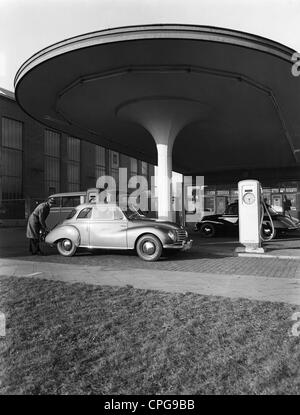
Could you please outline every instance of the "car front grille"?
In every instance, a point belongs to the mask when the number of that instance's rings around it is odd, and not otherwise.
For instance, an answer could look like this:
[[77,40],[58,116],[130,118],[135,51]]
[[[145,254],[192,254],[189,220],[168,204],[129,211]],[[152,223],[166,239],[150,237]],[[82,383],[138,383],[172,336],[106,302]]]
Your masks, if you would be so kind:
[[187,236],[186,233],[187,232],[183,229],[180,229],[176,231],[177,235],[177,241],[185,241]]

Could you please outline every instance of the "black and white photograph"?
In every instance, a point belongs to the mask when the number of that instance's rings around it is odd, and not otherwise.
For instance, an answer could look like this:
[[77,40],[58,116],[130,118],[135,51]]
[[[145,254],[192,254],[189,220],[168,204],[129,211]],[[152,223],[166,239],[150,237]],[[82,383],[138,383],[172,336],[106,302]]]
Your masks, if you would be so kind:
[[124,413],[201,413],[204,396],[300,395],[300,0],[0,0],[0,396],[65,395],[97,395],[99,411]]

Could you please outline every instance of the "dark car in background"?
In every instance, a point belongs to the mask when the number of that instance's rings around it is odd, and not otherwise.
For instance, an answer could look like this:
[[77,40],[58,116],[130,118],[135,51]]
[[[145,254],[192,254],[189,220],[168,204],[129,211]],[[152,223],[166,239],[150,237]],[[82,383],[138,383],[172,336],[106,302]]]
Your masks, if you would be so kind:
[[[224,213],[220,214],[209,215],[202,218],[202,220],[195,225],[195,230],[200,232],[201,236],[208,238],[217,235],[238,235],[239,230],[238,215],[238,201],[228,205]],[[273,222],[275,232],[274,237],[295,232],[300,230],[300,224],[298,220],[292,217],[281,214],[272,209],[272,207],[268,205],[268,209]],[[271,233],[271,227],[270,220],[266,212],[264,215],[262,228],[263,236],[268,237]]]

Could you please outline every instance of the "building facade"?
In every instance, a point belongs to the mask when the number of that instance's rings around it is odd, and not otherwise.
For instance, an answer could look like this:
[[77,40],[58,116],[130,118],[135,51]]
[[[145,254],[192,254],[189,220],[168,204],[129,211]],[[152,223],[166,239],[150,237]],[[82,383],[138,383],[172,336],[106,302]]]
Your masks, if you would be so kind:
[[[24,223],[37,201],[43,200],[53,193],[83,191],[95,187],[97,178],[103,175],[114,176],[117,186],[119,181],[119,167],[127,168],[128,180],[133,176],[142,175],[151,183],[151,178],[156,173],[153,165],[129,156],[89,142],[83,137],[73,137],[61,131],[50,129],[35,121],[20,109],[12,92],[0,88],[0,213],[0,224],[7,224]],[[238,181],[247,178],[254,178],[262,182],[264,199],[278,211],[282,211],[284,196],[291,200],[291,214],[300,219],[300,174],[299,181],[294,168],[274,171],[266,170],[244,173],[233,172],[216,174],[208,174],[204,176],[205,190],[204,206],[206,214],[219,213],[223,212],[227,204],[238,199],[237,186]]]
[[95,144],[86,141],[84,137],[72,137],[60,131],[50,129],[35,121],[22,111],[17,104],[13,93],[4,89],[0,89],[0,150],[1,154],[0,177],[0,221],[8,223],[25,220],[37,201],[43,200],[53,193],[83,191],[96,186],[96,181],[99,176],[106,175],[113,176],[118,184],[120,167],[127,168],[128,179],[132,176],[141,175],[150,181],[154,173],[154,166],[145,162]]

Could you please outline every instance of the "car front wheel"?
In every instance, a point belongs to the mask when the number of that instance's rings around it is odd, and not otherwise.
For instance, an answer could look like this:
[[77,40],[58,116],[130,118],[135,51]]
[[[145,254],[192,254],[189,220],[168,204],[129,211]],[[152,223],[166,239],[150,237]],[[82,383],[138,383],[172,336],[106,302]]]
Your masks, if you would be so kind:
[[140,258],[146,261],[157,261],[160,257],[162,253],[162,245],[159,239],[155,236],[150,234],[146,234],[139,238],[136,245],[136,251]]
[[215,235],[216,231],[214,225],[209,223],[203,223],[200,227],[199,231],[200,231],[201,236],[206,237],[213,237]]
[[75,253],[77,248],[75,244],[69,239],[63,239],[57,242],[57,249],[60,254],[64,256],[73,256]]

